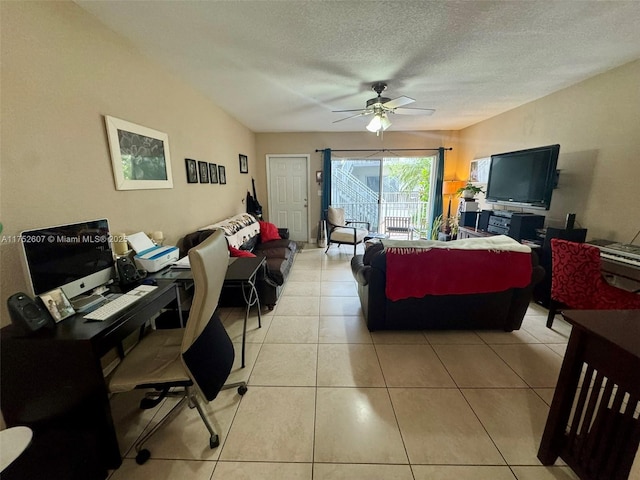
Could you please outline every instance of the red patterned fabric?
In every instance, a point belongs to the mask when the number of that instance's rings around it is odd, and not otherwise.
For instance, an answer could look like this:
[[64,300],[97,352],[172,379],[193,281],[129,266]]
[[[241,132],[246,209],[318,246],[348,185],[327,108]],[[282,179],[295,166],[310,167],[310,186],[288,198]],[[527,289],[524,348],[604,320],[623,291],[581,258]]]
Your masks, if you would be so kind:
[[235,248],[235,247],[230,246],[228,247],[230,254],[231,257],[256,257],[256,255],[251,252],[247,250],[243,250]]
[[609,285],[601,274],[600,263],[600,251],[597,247],[583,243],[577,243],[554,238],[551,242],[552,252],[552,282],[551,297],[571,308],[580,309],[640,309],[640,295]]
[[281,239],[278,230],[277,226],[275,224],[263,221],[259,221],[260,229],[261,242],[267,242],[271,240],[276,240]]
[[532,270],[530,253],[492,250],[467,250],[436,248],[408,253],[401,253],[390,247],[386,253],[386,296],[393,301],[409,298],[421,298],[427,295],[443,295],[498,292],[513,288],[524,288],[530,283]]

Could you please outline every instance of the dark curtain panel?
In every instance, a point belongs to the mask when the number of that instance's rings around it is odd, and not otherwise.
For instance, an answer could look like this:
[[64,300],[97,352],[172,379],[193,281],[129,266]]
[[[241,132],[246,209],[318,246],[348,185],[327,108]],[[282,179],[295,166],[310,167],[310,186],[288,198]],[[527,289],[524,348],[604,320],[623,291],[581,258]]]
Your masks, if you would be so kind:
[[443,189],[444,167],[444,155],[445,149],[441,146],[438,150],[438,156],[436,172],[437,175],[435,185],[435,190],[433,198],[434,198],[432,206],[432,222],[430,226],[430,231],[432,230],[435,219],[443,214]]
[[320,218],[324,219],[325,212],[328,208],[330,203],[331,187],[331,163],[332,153],[331,149],[327,148],[323,150],[323,174],[322,193],[321,210],[321,214]]

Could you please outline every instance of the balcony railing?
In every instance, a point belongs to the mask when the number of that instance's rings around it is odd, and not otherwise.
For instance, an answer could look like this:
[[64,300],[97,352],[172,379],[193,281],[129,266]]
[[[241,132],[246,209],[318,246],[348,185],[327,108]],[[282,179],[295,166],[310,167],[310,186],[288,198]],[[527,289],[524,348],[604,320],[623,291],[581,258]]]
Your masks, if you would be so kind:
[[371,224],[371,231],[381,233],[388,234],[386,219],[390,217],[397,218],[408,218],[411,231],[417,233],[421,236],[425,235],[428,228],[427,224],[428,212],[428,202],[415,201],[411,202],[407,201],[403,202],[385,202],[383,201],[380,206],[380,212],[378,217],[378,207],[377,203],[340,203],[333,206],[345,208],[345,218],[349,220],[366,221]]
[[[420,202],[420,193],[415,191],[399,192],[383,192],[379,205],[378,198],[378,193],[367,186],[362,180],[351,173],[352,162],[347,162],[332,170],[332,183],[331,206],[345,208],[345,219],[370,222],[370,231],[375,232],[389,234],[390,218],[396,219],[396,224],[409,225],[407,234],[418,232],[420,236],[426,235],[427,229],[428,202]],[[396,226],[395,234],[399,233]]]

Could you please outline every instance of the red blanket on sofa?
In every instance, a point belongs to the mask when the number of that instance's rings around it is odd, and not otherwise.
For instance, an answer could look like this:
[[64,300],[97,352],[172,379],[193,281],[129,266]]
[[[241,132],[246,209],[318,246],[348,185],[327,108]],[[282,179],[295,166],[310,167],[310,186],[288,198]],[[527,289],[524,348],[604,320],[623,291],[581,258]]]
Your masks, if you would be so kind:
[[523,288],[530,283],[532,270],[530,249],[507,237],[501,236],[487,239],[471,239],[452,242],[435,242],[431,241],[410,243],[404,242],[383,241],[386,253],[386,295],[390,300],[395,301],[407,298],[421,298],[427,295],[442,295],[484,293],[503,291],[512,288]]

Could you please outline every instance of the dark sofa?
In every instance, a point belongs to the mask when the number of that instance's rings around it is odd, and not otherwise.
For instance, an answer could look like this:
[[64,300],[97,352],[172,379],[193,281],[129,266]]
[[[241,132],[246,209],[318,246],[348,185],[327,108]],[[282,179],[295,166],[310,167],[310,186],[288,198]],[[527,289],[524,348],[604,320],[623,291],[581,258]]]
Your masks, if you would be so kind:
[[[256,286],[261,305],[273,309],[277,302],[294,261],[297,250],[297,245],[295,241],[289,240],[289,233],[287,228],[278,228],[278,232],[281,238],[263,242],[260,233],[260,227],[258,219],[250,214],[240,214],[214,224],[203,227],[197,231],[186,235],[180,243],[181,257],[187,253],[189,249],[197,245],[218,229],[223,229],[229,245],[240,250],[249,251],[258,256],[264,257],[266,261],[265,268],[257,275]],[[220,306],[245,306],[241,291],[236,288],[223,288],[220,300]]]
[[[497,329],[508,331],[519,329],[530,301],[534,285],[544,277],[544,269],[538,265],[537,254],[531,252],[532,271],[530,284],[524,288],[514,288],[494,293],[447,295],[427,295],[421,298],[408,298],[396,301],[389,300],[386,295],[386,257],[381,243],[368,248],[364,255],[357,255],[352,258],[351,265],[352,272],[357,282],[358,291],[368,330],[436,329]],[[447,271],[424,271],[424,275],[436,275],[446,278]]]

